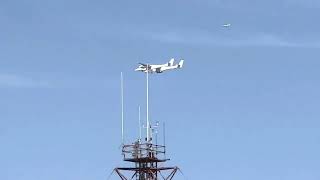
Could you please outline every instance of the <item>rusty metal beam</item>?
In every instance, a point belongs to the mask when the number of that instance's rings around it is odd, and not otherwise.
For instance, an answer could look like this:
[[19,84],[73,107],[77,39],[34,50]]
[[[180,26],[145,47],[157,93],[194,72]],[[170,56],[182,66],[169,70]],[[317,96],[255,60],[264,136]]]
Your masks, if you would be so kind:
[[119,170],[119,169],[116,168],[115,170],[117,174],[118,174],[121,179],[122,180],[127,180],[127,178],[122,174],[121,173]]
[[166,179],[167,180],[171,180],[174,176],[176,173],[178,169],[178,167],[176,167],[170,174]]

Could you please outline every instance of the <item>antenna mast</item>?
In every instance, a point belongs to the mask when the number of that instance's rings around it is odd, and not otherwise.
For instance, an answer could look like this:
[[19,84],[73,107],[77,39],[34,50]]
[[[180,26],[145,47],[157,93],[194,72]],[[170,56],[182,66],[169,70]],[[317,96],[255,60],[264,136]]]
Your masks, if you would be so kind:
[[141,125],[141,108],[139,105],[139,140],[140,142],[142,138]]
[[[124,144],[124,114],[123,75],[121,72],[121,113],[122,149],[123,160],[128,163],[132,163],[132,166],[126,167],[116,167],[114,170],[120,178],[122,180],[127,180],[131,179],[140,180],[172,180],[175,175],[180,169],[176,166],[166,166],[163,164],[171,159],[166,159],[166,134],[165,123],[163,123],[163,141],[164,145],[159,145],[157,135],[157,129],[159,125],[158,120],[155,125],[152,125],[149,118],[149,73],[161,73],[161,67],[159,72],[159,70],[152,67],[153,65],[139,63],[139,67],[135,71],[146,73],[146,127],[141,125],[141,108],[139,105],[139,139],[133,143],[129,144]],[[146,128],[146,138],[142,142],[142,128]],[[155,145],[153,142],[153,133],[155,133]],[[169,65],[162,65],[166,67],[164,69],[169,67]],[[127,176],[131,176],[128,179]],[[173,65],[173,61],[171,61]]]
[[124,92],[123,88],[124,90],[123,83],[123,74],[121,71],[121,137],[122,145],[124,145]]
[[147,110],[146,115],[146,122],[147,120],[146,124],[147,128],[146,126],[147,129],[146,134],[147,134],[146,141],[149,142],[150,140],[150,135],[149,128],[150,130],[149,117],[149,65],[147,65],[147,76],[146,74],[147,80],[147,88],[146,86],[147,94],[146,92],[147,96],[146,94],[147,98],[147,103],[146,112]]
[[166,135],[165,132],[166,134],[165,122],[163,122],[163,145],[166,146]]

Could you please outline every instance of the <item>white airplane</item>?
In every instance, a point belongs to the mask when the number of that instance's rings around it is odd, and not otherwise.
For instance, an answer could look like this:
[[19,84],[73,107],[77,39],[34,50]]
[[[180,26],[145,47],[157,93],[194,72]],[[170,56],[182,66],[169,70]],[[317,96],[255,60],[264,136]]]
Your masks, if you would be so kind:
[[140,63],[139,67],[135,69],[135,71],[139,71],[147,73],[147,72],[152,73],[161,73],[168,70],[178,69],[182,68],[184,61],[185,60],[181,60],[179,63],[179,64],[174,65],[174,59],[172,58],[168,63],[160,65],[151,65]]
[[223,24],[223,27],[227,28],[232,26],[231,25],[230,23],[226,24]]
[[139,71],[146,72],[147,68],[149,71],[150,72],[155,69],[163,67],[172,66],[173,66],[174,62],[174,58],[171,58],[169,62],[164,64],[158,65],[151,65],[142,63],[138,63],[141,65],[137,66],[139,67],[135,69],[135,71]]

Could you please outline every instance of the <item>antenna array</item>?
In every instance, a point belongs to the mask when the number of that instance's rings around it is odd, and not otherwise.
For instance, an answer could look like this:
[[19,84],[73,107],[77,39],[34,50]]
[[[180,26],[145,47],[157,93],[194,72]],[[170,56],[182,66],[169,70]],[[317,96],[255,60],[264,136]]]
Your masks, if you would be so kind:
[[165,127],[165,123],[163,123],[163,145],[159,145],[157,139],[157,131],[156,134],[156,143],[154,144],[152,140],[152,135],[153,133],[159,125],[159,122],[156,122],[156,125],[152,126],[149,119],[149,72],[152,72],[150,68],[151,66],[147,64],[146,67],[146,131],[146,135],[145,142],[142,141],[141,108],[139,105],[139,137],[137,141],[132,144],[128,145],[125,144],[124,135],[124,91],[123,78],[123,74],[121,71],[121,132],[122,148],[123,160],[127,162],[134,163],[134,167],[125,167],[127,168],[119,167],[115,168],[114,170],[119,176],[122,180],[128,180],[123,172],[134,172],[130,179],[143,180],[156,180],[160,179],[171,180],[179,169],[178,167],[170,167],[158,166],[161,164],[171,159],[166,159],[166,150]]

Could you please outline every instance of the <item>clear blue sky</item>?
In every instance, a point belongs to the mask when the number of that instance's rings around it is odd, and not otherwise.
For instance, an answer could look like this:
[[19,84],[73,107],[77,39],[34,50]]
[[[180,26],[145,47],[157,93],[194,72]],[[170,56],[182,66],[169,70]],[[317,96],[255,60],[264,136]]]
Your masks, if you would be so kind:
[[[106,178],[115,166],[123,165],[120,149],[120,70],[125,73],[126,99],[126,141],[131,142],[138,134],[138,104],[145,108],[144,87],[144,75],[133,71],[137,62],[163,63],[172,57],[186,59],[185,69],[151,77],[151,119],[167,123],[167,136],[168,156],[172,159],[168,165],[179,165],[189,179],[250,180],[320,180],[320,174],[320,113],[319,109],[320,93],[320,63],[319,58],[320,40],[319,36],[320,2],[315,0],[277,0],[261,1],[239,0],[199,0],[195,1],[177,0],[146,1],[70,0],[45,1],[41,0],[0,0],[0,7],[0,154],[0,180],[101,180]],[[220,26],[224,23],[231,23],[232,27],[226,30]]]

